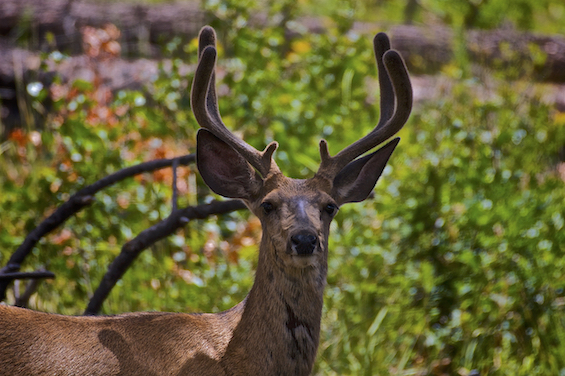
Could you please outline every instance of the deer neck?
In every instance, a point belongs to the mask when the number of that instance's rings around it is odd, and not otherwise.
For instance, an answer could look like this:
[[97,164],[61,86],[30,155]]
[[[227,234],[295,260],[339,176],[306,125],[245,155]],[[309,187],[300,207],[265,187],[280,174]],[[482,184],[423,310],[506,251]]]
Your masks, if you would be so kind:
[[244,307],[240,321],[235,329],[224,358],[235,363],[229,367],[244,370],[243,374],[278,374],[309,375],[314,362],[319,341],[320,326],[323,302],[323,291],[326,283],[327,265],[327,250],[324,250],[323,260],[315,267],[300,269],[283,267],[277,262],[276,251],[264,235],[261,245],[255,282],[245,301],[241,303]]

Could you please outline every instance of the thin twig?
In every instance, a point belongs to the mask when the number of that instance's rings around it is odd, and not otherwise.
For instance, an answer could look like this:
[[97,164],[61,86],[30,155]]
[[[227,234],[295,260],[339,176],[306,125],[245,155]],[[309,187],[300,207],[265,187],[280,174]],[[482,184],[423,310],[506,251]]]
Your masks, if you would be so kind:
[[121,252],[110,265],[100,284],[91,299],[83,315],[97,315],[101,309],[103,303],[116,283],[124,274],[139,254],[156,242],[172,234],[178,229],[185,226],[191,219],[203,219],[213,215],[223,214],[242,209],[246,207],[242,201],[236,200],[231,200],[227,201],[215,201],[211,203],[192,207],[188,207],[174,211],[170,216],[160,222],[138,234],[135,238],[123,245]]
[[173,161],[172,170],[173,175],[172,190],[172,212],[176,211],[178,206],[178,199],[177,178],[177,172],[178,162],[176,159]]
[[18,307],[26,308],[27,307],[32,294],[36,291],[41,281],[42,280],[36,279],[31,279],[26,285],[25,291],[20,295],[16,297],[15,303],[14,305]]
[[[175,160],[181,165],[187,165],[195,161],[195,154],[190,154],[181,157],[170,159],[160,159],[142,163],[123,169],[105,177],[73,194],[69,199],[55,210],[56,211],[43,221],[27,235],[23,242],[12,255],[4,268],[0,269],[0,274],[5,273],[18,271],[25,258],[32,250],[37,243],[41,238],[61,225],[69,218],[76,213],[93,202],[95,193],[126,178],[171,166]],[[0,301],[5,299],[6,290],[11,280],[0,280]]]

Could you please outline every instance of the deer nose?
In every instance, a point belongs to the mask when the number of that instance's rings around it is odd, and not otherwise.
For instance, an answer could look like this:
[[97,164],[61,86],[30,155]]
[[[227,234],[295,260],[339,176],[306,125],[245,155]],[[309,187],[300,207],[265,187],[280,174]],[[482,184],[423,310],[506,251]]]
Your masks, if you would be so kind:
[[291,242],[293,250],[299,255],[308,255],[312,254],[318,245],[318,238],[314,234],[307,232],[301,232],[291,236]]

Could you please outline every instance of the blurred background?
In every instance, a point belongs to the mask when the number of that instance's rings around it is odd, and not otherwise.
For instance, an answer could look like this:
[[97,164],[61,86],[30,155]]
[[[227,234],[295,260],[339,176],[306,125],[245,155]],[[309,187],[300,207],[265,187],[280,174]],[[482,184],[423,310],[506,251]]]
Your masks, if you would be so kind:
[[[327,138],[332,154],[371,130],[379,118],[379,93],[371,40],[376,32],[386,31],[411,70],[416,102],[410,121],[399,134],[402,140],[369,201],[343,207],[332,224],[328,281],[315,375],[565,375],[565,4],[560,0],[315,0],[211,0],[198,2],[138,1],[77,1],[1,0],[0,11],[0,267],[4,267],[27,235],[77,191],[123,168],[154,159],[179,157],[194,151],[197,126],[190,109],[189,92],[197,56],[197,32],[205,23],[217,28],[219,45],[218,78],[219,108],[227,125],[260,150],[273,139],[281,144],[274,157],[287,177],[311,177],[319,164],[318,140]],[[137,175],[96,193],[87,206],[40,239],[22,265],[22,271],[48,269],[57,277],[37,283],[24,300],[31,309],[81,315],[107,269],[124,244],[171,215],[175,177],[179,208],[218,200],[201,181],[194,164]],[[252,284],[261,229],[257,219],[244,210],[194,221],[142,252],[103,304],[102,314],[147,310],[190,312],[220,312],[243,300]],[[11,283],[5,302],[13,305],[21,296],[27,282]]]

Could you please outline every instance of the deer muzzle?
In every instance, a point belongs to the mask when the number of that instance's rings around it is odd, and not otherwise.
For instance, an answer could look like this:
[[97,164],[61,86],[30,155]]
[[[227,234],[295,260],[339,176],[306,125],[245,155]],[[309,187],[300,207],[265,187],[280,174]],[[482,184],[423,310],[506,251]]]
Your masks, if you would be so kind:
[[313,233],[308,231],[301,231],[291,236],[290,241],[290,248],[291,252],[297,255],[302,256],[309,256],[313,254],[317,250],[319,246],[319,240],[317,236]]

